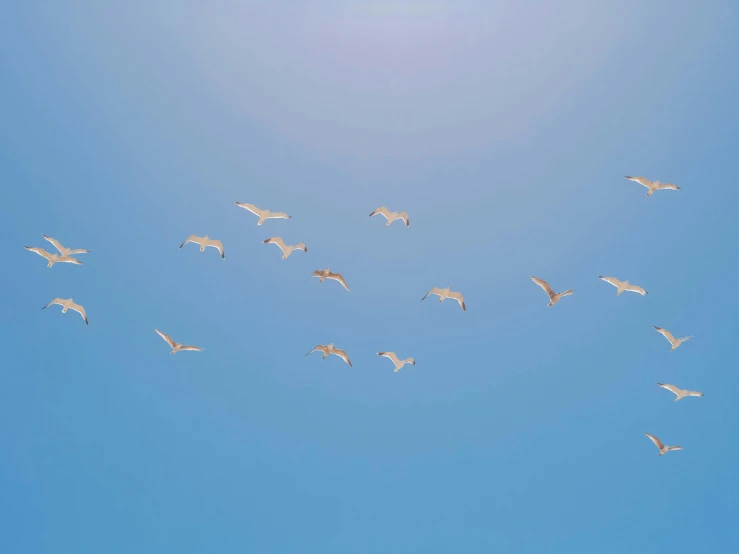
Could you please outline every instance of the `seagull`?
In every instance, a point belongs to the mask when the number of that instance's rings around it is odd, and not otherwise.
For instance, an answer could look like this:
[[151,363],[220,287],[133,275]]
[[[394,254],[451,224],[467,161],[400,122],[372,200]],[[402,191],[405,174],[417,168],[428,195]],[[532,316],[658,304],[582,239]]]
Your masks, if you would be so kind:
[[56,240],[42,233],[43,238],[54,245],[55,248],[59,251],[62,256],[71,256],[77,254],[85,253],[89,253],[91,251],[84,249],[72,249],[64,247]]
[[289,219],[292,217],[284,213],[278,212],[272,212],[269,210],[262,210],[253,205],[247,203],[235,202],[236,205],[251,212],[259,217],[258,225],[262,225],[267,219],[274,218]]
[[643,296],[649,294],[643,288],[635,285],[631,285],[628,281],[621,281],[616,278],[612,277],[599,276],[599,280],[600,279],[614,286],[618,289],[617,296],[621,294],[622,292],[627,291],[635,292]]
[[56,297],[41,309],[44,309],[51,305],[58,305],[62,306],[62,313],[66,313],[70,309],[79,313],[82,317],[85,323],[89,325],[85,310],[83,306],[78,304],[74,303],[72,298],[66,299]]
[[660,456],[664,455],[666,452],[674,450],[683,450],[683,448],[679,446],[669,446],[663,445],[661,441],[656,437],[650,434],[645,432],[647,436],[657,447],[660,451]]
[[655,330],[656,330],[666,338],[670,343],[672,345],[671,352],[677,348],[684,342],[694,337],[692,336],[687,336],[679,339],[675,339],[673,335],[668,331],[659,327],[653,326]]
[[657,383],[659,387],[661,387],[668,390],[676,395],[674,402],[676,402],[688,396],[692,396],[701,397],[705,395],[700,392],[681,389],[671,384],[667,384]]
[[417,364],[414,358],[410,357],[401,361],[394,352],[380,352],[376,355],[389,358],[395,365],[395,372],[398,372],[407,362],[413,365]]
[[559,301],[563,297],[568,296],[574,294],[575,290],[569,290],[559,293],[555,293],[547,282],[541,279],[531,276],[531,280],[542,288],[546,292],[550,299],[550,302],[547,307],[551,307]]
[[404,221],[407,227],[409,227],[409,221],[408,216],[406,212],[390,212],[387,208],[383,206],[373,211],[368,217],[372,217],[378,214],[383,215],[387,220],[386,226],[388,226],[396,220],[400,219]]
[[282,258],[283,260],[287,259],[294,250],[301,250],[307,253],[308,249],[304,243],[299,243],[295,245],[286,245],[284,241],[279,237],[274,237],[266,239],[262,243],[269,244],[275,244],[282,250],[283,254]]
[[160,335],[169,345],[173,349],[169,354],[174,354],[180,351],[202,351],[203,349],[199,347],[190,345],[184,345],[181,343],[176,343],[171,337],[159,330],[155,329],[156,333]]
[[318,345],[305,355],[306,356],[310,355],[313,351],[319,351],[323,353],[322,359],[325,359],[329,354],[333,354],[341,358],[352,368],[352,364],[348,356],[344,350],[338,349],[335,348],[333,343],[327,345]]
[[208,234],[204,237],[199,237],[195,235],[191,235],[181,244],[179,248],[181,248],[188,243],[192,242],[198,244],[200,247],[200,251],[203,252],[206,247],[212,247],[217,248],[220,253],[223,259],[225,260],[225,252],[221,241],[219,240],[209,239]]
[[316,276],[319,277],[319,283],[324,281],[326,279],[336,280],[348,291],[350,290],[346,282],[343,277],[340,273],[335,273],[331,272],[328,266],[325,270],[316,270],[310,275],[309,279]]
[[466,310],[464,299],[461,293],[457,292],[451,292],[449,287],[442,289],[434,287],[420,300],[422,301],[430,295],[439,295],[439,302],[443,302],[446,298],[451,298],[457,301],[465,312]]
[[24,246],[24,248],[41,256],[45,258],[48,262],[47,267],[52,267],[56,262],[63,263],[72,263],[78,265],[82,265],[82,262],[76,259],[69,256],[62,256],[55,254],[51,254],[43,249],[42,248],[34,247]]
[[643,177],[626,176],[625,178],[629,180],[634,181],[649,189],[649,190],[646,196],[651,196],[654,191],[661,190],[679,190],[681,188],[671,183],[662,183],[658,180],[654,181],[651,181]]

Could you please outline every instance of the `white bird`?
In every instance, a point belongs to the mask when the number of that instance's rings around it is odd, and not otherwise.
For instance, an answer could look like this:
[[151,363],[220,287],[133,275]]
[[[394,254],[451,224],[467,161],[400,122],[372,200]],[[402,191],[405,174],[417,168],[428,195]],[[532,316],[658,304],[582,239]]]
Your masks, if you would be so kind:
[[661,190],[679,190],[681,188],[671,183],[662,183],[658,180],[654,181],[651,181],[643,177],[626,176],[625,178],[632,181],[636,182],[649,189],[646,196],[651,196],[654,191]]
[[75,303],[72,298],[66,299],[56,297],[41,309],[45,309],[51,305],[58,305],[62,306],[62,313],[66,313],[70,309],[79,313],[85,322],[85,323],[89,325],[85,310],[83,306]]
[[326,279],[334,280],[338,282],[348,291],[350,290],[346,282],[343,277],[340,273],[334,273],[329,270],[331,269],[327,267],[326,269],[322,270],[316,270],[310,275],[309,279],[313,277],[319,277],[319,283],[324,281]]
[[442,289],[437,287],[433,287],[421,300],[422,301],[430,295],[438,295],[440,303],[449,298],[456,300],[464,311],[466,311],[466,307],[463,296],[460,292],[451,292],[449,287]]
[[702,397],[704,394],[700,392],[687,390],[687,389],[684,390],[670,384],[657,383],[659,387],[663,388],[670,391],[676,395],[674,402],[676,402],[688,396]]
[[394,352],[380,352],[376,355],[389,358],[395,365],[394,371],[397,372],[407,363],[414,365],[417,363],[414,358],[410,357],[401,361]]
[[155,329],[156,333],[164,339],[169,345],[173,349],[169,354],[174,354],[180,351],[202,351],[203,349],[199,347],[190,345],[184,345],[180,343],[175,342],[171,337],[157,329]]
[[336,355],[341,358],[352,368],[352,364],[346,352],[343,350],[335,348],[333,343],[332,343],[328,345],[320,345],[320,344],[315,347],[308,353],[307,352],[306,357],[315,351],[319,351],[323,353],[322,359],[324,359],[330,354]]
[[406,226],[409,227],[409,221],[408,216],[406,212],[390,212],[387,208],[383,206],[373,211],[368,217],[372,217],[378,214],[383,215],[387,219],[386,226],[388,226],[396,220],[400,219],[405,222]]
[[548,307],[551,307],[559,301],[563,297],[568,296],[574,294],[575,291],[571,289],[560,293],[555,293],[547,282],[543,280],[533,276],[531,276],[531,280],[538,285],[545,291],[548,296],[550,300]]
[[683,450],[683,448],[679,446],[669,446],[663,445],[661,441],[656,437],[650,434],[645,432],[645,433],[654,444],[656,445],[660,452],[660,456],[664,455],[666,452],[674,450]]
[[52,267],[56,262],[63,263],[70,263],[78,265],[82,265],[82,262],[74,258],[67,256],[61,256],[56,254],[52,254],[48,252],[41,248],[35,247],[24,246],[24,248],[41,256],[45,258],[48,262],[47,267]]
[[209,239],[209,236],[201,237],[195,235],[191,235],[181,244],[179,248],[181,248],[188,243],[192,242],[198,244],[200,247],[200,251],[203,252],[206,247],[213,247],[217,249],[220,253],[223,259],[225,260],[225,253],[224,248],[220,240]]
[[656,326],[653,326],[655,330],[656,330],[666,338],[670,342],[671,346],[671,352],[677,348],[683,343],[694,337],[692,335],[677,339],[667,330]]
[[631,285],[628,280],[626,281],[620,281],[619,279],[612,277],[599,276],[599,280],[600,279],[614,286],[618,289],[617,292],[617,296],[621,294],[622,292],[627,291],[635,292],[643,296],[649,294],[643,288],[635,285]]
[[258,216],[259,218],[258,225],[262,225],[267,219],[274,218],[289,219],[293,217],[281,212],[272,212],[269,210],[262,210],[253,205],[247,203],[235,202],[236,205]]
[[73,249],[67,248],[63,246],[55,239],[44,234],[42,234],[42,237],[49,242],[53,244],[55,248],[59,251],[62,256],[71,256],[77,254],[85,253],[89,253],[91,251],[84,249]]
[[282,250],[283,254],[282,259],[284,260],[288,258],[293,251],[297,250],[301,250],[307,253],[308,249],[304,243],[300,243],[293,245],[286,245],[284,241],[279,237],[274,237],[266,239],[262,243],[269,244],[275,244]]

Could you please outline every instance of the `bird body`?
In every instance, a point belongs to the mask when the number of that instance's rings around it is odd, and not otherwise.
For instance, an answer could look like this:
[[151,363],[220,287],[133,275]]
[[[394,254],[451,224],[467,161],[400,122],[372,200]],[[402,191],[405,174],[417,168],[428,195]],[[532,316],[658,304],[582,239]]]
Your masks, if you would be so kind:
[[406,212],[390,212],[387,208],[383,206],[373,211],[368,217],[372,217],[379,214],[383,216],[387,219],[386,226],[388,226],[396,220],[400,219],[404,222],[407,227],[409,227],[409,220],[408,216]]
[[155,328],[156,333],[166,341],[173,350],[169,354],[174,354],[180,351],[202,351],[203,349],[199,347],[190,345],[185,345],[182,343],[178,343],[173,340],[170,336]]
[[671,352],[678,348],[682,343],[687,341],[693,337],[692,335],[677,339],[667,330],[656,326],[652,327],[661,334],[670,342],[671,346]]
[[54,305],[58,305],[62,306],[62,313],[66,313],[70,309],[79,313],[87,325],[89,325],[85,310],[83,306],[75,303],[72,298],[66,299],[56,297],[41,309],[45,309],[49,306]]
[[543,280],[533,276],[531,276],[531,280],[542,288],[547,294],[550,300],[548,307],[551,307],[558,302],[562,298],[574,294],[575,291],[571,289],[560,293],[555,293],[548,283]]
[[293,245],[288,245],[279,237],[274,237],[266,239],[262,243],[269,244],[276,244],[280,248],[283,253],[282,259],[284,260],[288,258],[293,251],[297,250],[301,250],[307,253],[308,249],[304,243],[300,243]]
[[676,395],[674,402],[677,402],[682,399],[689,396],[701,397],[705,395],[700,392],[687,390],[687,389],[684,390],[670,384],[656,383],[661,387],[671,392]]
[[84,249],[73,249],[67,248],[63,246],[55,239],[44,234],[41,234],[43,238],[54,245],[54,246],[59,252],[62,257],[69,257],[76,254],[88,253],[91,251]]
[[616,278],[612,277],[599,276],[599,280],[600,279],[616,287],[617,289],[617,296],[621,294],[622,292],[627,291],[635,292],[643,296],[649,294],[643,288],[635,285],[631,285],[628,280],[626,281],[621,281]]
[[342,359],[352,368],[352,364],[346,352],[343,350],[335,348],[334,344],[331,343],[327,345],[318,345],[311,350],[306,356],[310,355],[313,351],[319,351],[323,353],[322,359],[324,359],[330,354],[336,355]]
[[334,280],[338,282],[348,291],[350,290],[345,280],[341,274],[337,273],[331,272],[329,266],[323,270],[316,270],[310,275],[309,279],[313,277],[319,277],[318,283],[320,283],[327,279]]
[[213,247],[217,249],[220,253],[223,259],[225,260],[225,251],[221,241],[219,240],[210,239],[208,235],[204,237],[200,237],[195,235],[191,235],[181,244],[179,248],[181,248],[185,245],[191,242],[200,245],[200,251],[202,252],[208,247]]
[[645,432],[646,436],[656,445],[660,452],[659,456],[661,456],[670,451],[677,450],[683,450],[683,448],[679,446],[673,446],[663,445],[659,438],[650,434]]
[[422,301],[430,295],[438,295],[440,303],[449,298],[456,300],[464,311],[466,311],[466,307],[463,296],[460,292],[452,292],[449,287],[442,289],[437,287],[433,287],[421,300]]
[[404,365],[408,364],[415,365],[416,363],[415,359],[411,357],[407,358],[401,361],[394,352],[378,352],[377,355],[389,358],[393,362],[395,366],[394,372],[398,372]]
[[41,256],[45,258],[48,262],[47,267],[49,268],[53,266],[56,262],[63,263],[70,263],[78,265],[82,265],[82,262],[76,259],[69,256],[64,255],[52,254],[48,252],[41,248],[35,247],[24,246],[24,248]]
[[625,178],[632,181],[636,182],[647,188],[648,192],[646,196],[651,196],[654,191],[661,190],[679,190],[681,188],[671,183],[662,183],[658,180],[654,181],[651,181],[643,177],[626,176]]
[[261,226],[267,219],[276,218],[285,219],[289,219],[293,217],[281,212],[273,212],[269,210],[263,210],[253,205],[247,203],[235,202],[236,205],[258,216],[259,218],[257,224]]

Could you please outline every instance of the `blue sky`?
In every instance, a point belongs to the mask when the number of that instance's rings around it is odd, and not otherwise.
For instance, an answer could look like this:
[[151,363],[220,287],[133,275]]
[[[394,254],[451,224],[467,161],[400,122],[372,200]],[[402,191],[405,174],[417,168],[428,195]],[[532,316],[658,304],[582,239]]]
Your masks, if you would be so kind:
[[[4,108],[0,145],[5,306],[0,315],[5,356],[0,378],[0,549],[5,552],[42,553],[357,552],[730,552],[739,550],[737,462],[737,298],[729,283],[736,273],[738,108],[736,8],[735,3],[603,2],[362,2],[161,2],[23,2],[1,8],[0,99]],[[46,264],[21,246],[47,246],[41,232],[90,251],[81,267]],[[294,219],[256,225],[256,218],[233,205],[234,200],[285,211]],[[55,296],[73,297],[88,309],[89,328],[75,314],[39,309]],[[434,285],[463,292],[469,310],[420,298]],[[551,309],[530,274],[577,293]],[[303,357],[315,344],[333,342],[350,353],[353,369],[336,358]],[[622,177],[633,174],[677,183],[683,190],[654,194]],[[380,204],[410,213],[411,228],[366,217]],[[302,284],[312,270],[328,266],[344,274],[352,291],[331,282]],[[192,233],[223,240],[226,262],[213,249],[176,248]],[[650,296],[623,294],[597,279],[603,273],[642,284]],[[170,356],[155,327],[206,350]],[[282,261],[277,247],[260,243],[272,235],[310,248]],[[673,353],[653,325],[696,337]],[[658,380],[707,394],[676,403]],[[645,430],[686,450],[659,457]],[[381,349],[417,359],[396,374]]]

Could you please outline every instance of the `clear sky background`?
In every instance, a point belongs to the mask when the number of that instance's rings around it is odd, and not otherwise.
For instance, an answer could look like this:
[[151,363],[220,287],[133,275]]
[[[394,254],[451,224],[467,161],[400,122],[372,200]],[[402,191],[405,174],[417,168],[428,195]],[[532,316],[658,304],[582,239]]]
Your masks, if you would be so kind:
[[[0,384],[0,551],[10,553],[408,553],[739,552],[737,297],[732,280],[737,276],[738,12],[736,2],[589,2],[357,1],[71,2],[8,2],[0,10],[0,157],[3,309]],[[51,248],[42,232],[71,247],[89,248],[81,267],[62,263],[50,269],[23,245]],[[72,297],[88,309],[89,327],[74,313],[39,309],[55,296]],[[577,292],[551,309],[530,274]],[[226,262],[214,251],[177,247],[190,234],[209,235],[225,243]],[[418,300],[434,285],[463,292],[468,312],[455,303]],[[256,217],[234,206],[236,200],[292,214],[257,227]],[[345,274],[351,293],[332,282],[302,284],[313,270],[328,266]],[[650,295],[621,294],[596,277],[605,273],[644,286]],[[303,355],[315,345],[334,341],[355,363]],[[683,190],[652,195],[624,174],[677,183]],[[411,228],[366,216],[380,205],[410,213]],[[260,243],[273,235],[309,246],[282,262],[277,247]],[[154,327],[206,350],[172,355]],[[696,337],[673,352],[652,325]],[[657,381],[706,393],[676,403]],[[645,431],[686,449],[660,457]],[[396,374],[381,349],[418,360]]]

